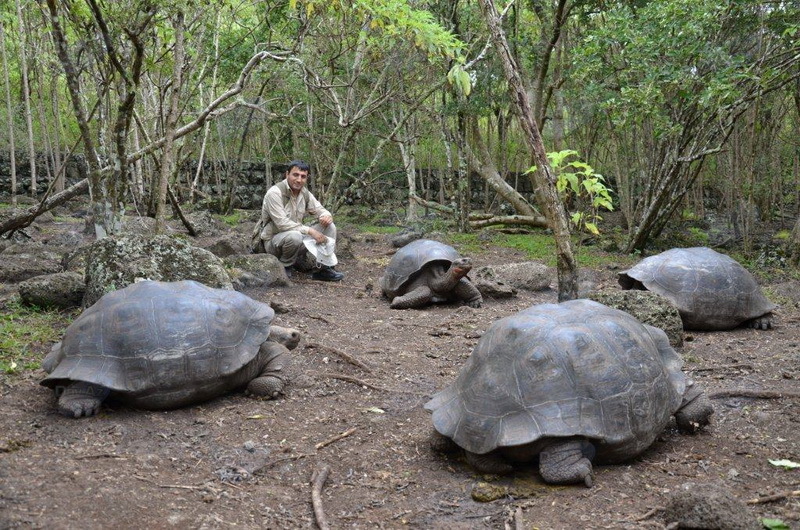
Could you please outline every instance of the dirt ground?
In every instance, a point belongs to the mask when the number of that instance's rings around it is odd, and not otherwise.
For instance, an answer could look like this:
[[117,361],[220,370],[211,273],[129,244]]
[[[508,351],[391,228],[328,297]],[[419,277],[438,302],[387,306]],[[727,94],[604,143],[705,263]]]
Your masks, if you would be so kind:
[[[53,393],[38,384],[44,373],[40,370],[4,377],[0,386],[0,528],[315,528],[312,504],[312,473],[329,468],[320,503],[331,528],[666,528],[661,510],[672,491],[687,482],[719,485],[744,502],[778,494],[775,501],[748,504],[754,522],[761,517],[781,519],[791,528],[800,528],[800,498],[784,495],[800,488],[800,470],[779,468],[768,461],[782,459],[800,462],[800,415],[797,398],[759,399],[736,397],[716,399],[712,423],[704,432],[686,437],[670,426],[644,454],[625,465],[595,466],[595,487],[544,485],[533,465],[506,477],[478,476],[461,459],[443,457],[429,449],[430,416],[421,406],[439,389],[451,382],[481,335],[493,321],[536,303],[556,302],[556,292],[521,292],[513,299],[489,300],[479,309],[449,305],[402,311],[393,310],[378,296],[377,281],[392,249],[383,237],[353,233],[354,256],[337,267],[347,275],[342,283],[313,282],[308,275],[296,273],[291,286],[246,293],[274,305],[278,313],[276,323],[301,329],[305,337],[293,354],[296,377],[285,398],[263,402],[235,393],[196,406],[170,411],[143,411],[107,404],[98,416],[77,421],[57,415]],[[728,389],[800,391],[800,309],[782,306],[770,331],[691,332],[680,352],[692,377],[710,392]],[[477,265],[523,261],[522,254],[484,242],[482,252],[472,255]],[[614,272],[608,268],[594,272],[604,288],[615,288]],[[500,498],[488,503],[472,499],[477,491],[500,491]]]

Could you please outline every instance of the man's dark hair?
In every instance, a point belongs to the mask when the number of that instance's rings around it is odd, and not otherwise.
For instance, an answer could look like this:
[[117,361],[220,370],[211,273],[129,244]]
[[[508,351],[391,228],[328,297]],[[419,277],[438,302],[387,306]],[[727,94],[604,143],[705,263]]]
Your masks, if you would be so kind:
[[288,163],[287,168],[287,173],[293,169],[291,168],[297,167],[301,171],[310,172],[310,167],[308,163],[302,160],[293,160]]

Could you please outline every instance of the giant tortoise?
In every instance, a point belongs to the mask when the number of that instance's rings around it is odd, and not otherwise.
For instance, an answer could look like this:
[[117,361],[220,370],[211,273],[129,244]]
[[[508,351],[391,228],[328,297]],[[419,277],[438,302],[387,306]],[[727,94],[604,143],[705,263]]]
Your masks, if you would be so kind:
[[433,240],[419,239],[408,244],[398,250],[390,261],[381,282],[382,293],[390,300],[390,307],[396,309],[419,308],[433,302],[463,301],[471,307],[479,308],[482,303],[482,297],[479,291],[466,277],[473,265],[469,258],[461,257],[453,247]]
[[465,450],[467,462],[480,472],[505,473],[512,471],[515,463],[531,461],[538,456],[540,474],[547,483],[593,483],[592,461],[615,463],[630,459],[648,448],[674,415],[679,429],[691,432],[708,423],[713,408],[707,396],[681,372],[682,360],[671,347],[664,331],[641,323],[627,313],[584,299],[560,303],[537,305],[494,322],[479,341],[456,380],[424,405],[432,414],[434,433],[431,446],[440,451]]
[[55,389],[60,413],[74,418],[96,414],[102,401],[109,396],[125,404],[144,409],[164,409],[178,407],[210,399],[229,391],[246,386],[248,394],[270,399],[281,392],[287,379],[288,348],[294,348],[301,337],[296,330],[271,326],[274,314],[271,307],[235,291],[211,288],[194,281],[165,282],[143,281],[106,294],[79,316],[67,329],[62,341],[56,344],[42,364],[48,375],[40,384]]
[[685,329],[704,330],[725,330],[744,325],[758,329],[769,329],[772,324],[772,311],[777,307],[764,296],[754,278],[746,269],[730,257],[705,247],[672,249],[644,259],[628,270],[619,273],[618,280],[623,289],[636,289],[649,290],[665,297],[677,307]]

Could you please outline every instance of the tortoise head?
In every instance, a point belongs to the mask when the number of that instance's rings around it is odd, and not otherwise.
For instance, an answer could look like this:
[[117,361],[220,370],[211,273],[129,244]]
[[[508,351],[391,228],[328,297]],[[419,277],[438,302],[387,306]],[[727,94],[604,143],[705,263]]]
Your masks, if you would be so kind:
[[270,328],[270,332],[268,340],[280,343],[290,350],[294,349],[300,341],[301,337],[299,330],[295,329],[272,325]]
[[460,278],[466,276],[470,271],[472,267],[472,260],[466,257],[462,257],[453,261],[451,265],[450,269],[456,276]]

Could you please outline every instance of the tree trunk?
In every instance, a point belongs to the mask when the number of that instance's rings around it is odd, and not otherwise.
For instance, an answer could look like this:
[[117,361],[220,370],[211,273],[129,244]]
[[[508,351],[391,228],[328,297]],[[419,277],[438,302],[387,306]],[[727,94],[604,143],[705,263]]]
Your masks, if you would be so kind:
[[525,138],[534,154],[534,158],[538,168],[534,176],[538,189],[537,197],[553,231],[557,251],[558,295],[559,302],[577,298],[578,284],[577,263],[573,254],[567,214],[556,189],[556,179],[548,160],[541,136],[534,117],[527,94],[523,86],[518,69],[511,55],[493,0],[479,0],[496,49],[501,60],[511,97],[518,110],[521,125],[525,134]]
[[158,183],[158,195],[156,205],[156,219],[155,230],[156,234],[163,233],[166,225],[165,212],[169,179],[175,169],[175,144],[177,124],[180,111],[179,107],[182,83],[182,74],[184,63],[184,13],[179,11],[176,15],[173,24],[175,35],[175,42],[173,50],[173,71],[171,83],[171,90],[167,112],[165,119],[164,135],[165,139],[161,160],[161,164]]
[[20,0],[16,0],[17,15],[19,23],[20,45],[19,54],[22,79],[23,98],[25,109],[25,117],[27,126],[28,138],[28,147],[30,171],[30,182],[31,196],[35,198],[37,193],[36,156],[33,131],[30,86],[27,59],[27,45],[25,37],[26,33]]
[[14,115],[12,105],[5,39],[4,23],[0,22],[0,50],[2,54],[3,70],[5,89],[7,112],[7,120],[9,139],[9,149],[11,189],[11,202],[12,206],[16,206],[17,202],[17,184],[16,165],[15,142]]

